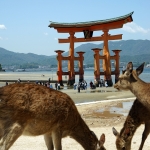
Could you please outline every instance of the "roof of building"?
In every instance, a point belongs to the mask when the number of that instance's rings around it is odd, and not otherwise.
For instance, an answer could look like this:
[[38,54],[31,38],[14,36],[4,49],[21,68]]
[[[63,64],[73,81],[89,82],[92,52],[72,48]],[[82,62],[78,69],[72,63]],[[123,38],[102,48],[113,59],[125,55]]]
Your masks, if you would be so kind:
[[55,22],[50,21],[50,23],[48,27],[53,28],[61,28],[65,27],[64,28],[68,27],[69,28],[73,27],[73,28],[77,27],[75,28],[90,26],[96,25],[109,23],[118,21],[123,20],[124,20],[130,17],[130,21],[127,20],[127,22],[129,22],[133,21],[132,16],[132,14],[135,12],[132,12],[123,16],[113,18],[109,19],[101,20],[94,21],[82,22],[69,23],[65,23]]

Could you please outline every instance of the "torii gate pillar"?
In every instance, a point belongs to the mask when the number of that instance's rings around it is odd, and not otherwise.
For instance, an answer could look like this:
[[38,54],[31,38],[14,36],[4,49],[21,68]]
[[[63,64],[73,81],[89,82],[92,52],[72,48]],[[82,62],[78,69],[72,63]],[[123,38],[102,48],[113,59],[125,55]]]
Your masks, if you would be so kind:
[[105,59],[103,61],[103,68],[105,76],[104,74],[104,80],[106,80],[108,85],[108,86],[112,86],[113,84],[111,76],[111,68],[110,55],[108,45],[108,36],[109,38],[108,30],[103,30],[104,34],[103,37],[104,35],[104,43],[103,50],[103,54],[105,57]]
[[99,58],[100,60],[99,56],[100,58],[99,52],[103,49],[97,48],[93,48],[95,49],[91,49],[93,50],[95,54],[94,55],[94,73],[95,79],[96,81],[100,81],[100,67]]
[[70,38],[69,36],[70,41],[69,56],[70,60],[69,58],[68,65],[69,76],[68,83],[69,85],[73,85],[75,82],[75,78],[74,63],[74,34],[76,33],[73,32],[68,33],[70,34]]
[[83,55],[85,52],[76,52],[79,56],[79,82],[82,82],[84,80],[84,76],[83,63],[84,58]]
[[54,51],[58,54],[57,57],[58,65],[58,69],[57,73],[58,77],[58,82],[59,82],[61,86],[63,86],[62,77],[62,53],[65,51],[59,50]]

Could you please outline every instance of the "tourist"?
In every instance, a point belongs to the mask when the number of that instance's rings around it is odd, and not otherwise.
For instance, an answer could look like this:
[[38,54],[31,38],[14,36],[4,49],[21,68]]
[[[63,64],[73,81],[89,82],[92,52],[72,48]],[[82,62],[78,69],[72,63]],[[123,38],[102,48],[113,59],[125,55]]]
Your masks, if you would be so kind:
[[91,80],[90,85],[91,90],[93,86],[93,82]]
[[53,88],[53,87],[51,83],[50,84],[50,88],[54,89]]
[[105,81],[105,86],[107,89],[108,86],[107,81]]
[[78,84],[74,83],[74,90],[76,90],[77,85]]
[[84,81],[84,89],[87,90],[87,83],[88,82]]
[[80,93],[80,83],[78,83],[78,93]]
[[56,91],[58,86],[57,82],[56,81],[55,86]]
[[58,90],[60,90],[60,83],[58,83]]

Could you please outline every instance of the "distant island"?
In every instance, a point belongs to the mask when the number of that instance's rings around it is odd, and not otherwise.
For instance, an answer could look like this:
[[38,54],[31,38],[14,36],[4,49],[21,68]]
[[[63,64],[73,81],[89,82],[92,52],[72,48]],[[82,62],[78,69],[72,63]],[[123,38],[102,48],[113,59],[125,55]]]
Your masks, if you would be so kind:
[[[5,49],[0,47],[0,64],[2,65],[0,71],[8,71],[6,70],[12,71],[16,71],[17,69],[21,69],[21,72],[24,68],[26,72],[28,70],[26,69],[43,70],[50,70],[53,68],[57,68],[57,63],[58,65],[57,58],[56,60],[57,55],[48,56],[44,55],[39,55],[31,53],[23,54],[25,53],[16,53]],[[109,41],[109,51],[111,56],[115,55],[112,50],[122,50],[120,53],[120,67],[126,66],[126,64],[130,61],[134,62],[134,66],[138,66],[145,61],[145,65],[150,64],[150,40],[122,40],[120,41]],[[92,50],[90,49],[97,48],[103,48],[103,43],[97,43],[99,44],[91,43],[84,43],[86,44],[82,44],[79,46],[75,47],[74,52],[75,57],[78,57],[78,54],[76,52],[82,51],[85,52],[84,55],[84,60],[83,64],[85,68],[95,67],[94,66],[94,54]],[[68,68],[68,63],[66,60],[62,62],[62,67],[64,68]],[[74,61],[74,67],[78,69],[78,61]],[[69,52],[67,51],[63,53],[63,56],[68,56]],[[102,64],[102,60],[100,60],[100,64]],[[115,63],[113,59],[111,63]],[[101,50],[100,55],[102,55],[102,51]]]

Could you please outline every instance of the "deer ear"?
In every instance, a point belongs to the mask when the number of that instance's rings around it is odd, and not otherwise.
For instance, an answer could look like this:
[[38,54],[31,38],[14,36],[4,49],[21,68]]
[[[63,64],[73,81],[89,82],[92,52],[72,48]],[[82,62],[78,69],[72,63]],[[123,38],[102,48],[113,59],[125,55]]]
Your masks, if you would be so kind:
[[102,134],[99,141],[99,145],[102,146],[105,142],[105,134]]
[[114,135],[117,136],[120,134],[118,132],[113,126],[112,130]]
[[133,68],[133,66],[132,62],[129,62],[127,65],[126,70],[130,72],[132,72]]
[[141,64],[136,70],[137,75],[140,75],[143,71],[145,62]]

